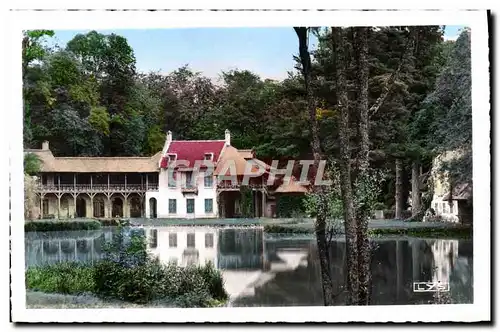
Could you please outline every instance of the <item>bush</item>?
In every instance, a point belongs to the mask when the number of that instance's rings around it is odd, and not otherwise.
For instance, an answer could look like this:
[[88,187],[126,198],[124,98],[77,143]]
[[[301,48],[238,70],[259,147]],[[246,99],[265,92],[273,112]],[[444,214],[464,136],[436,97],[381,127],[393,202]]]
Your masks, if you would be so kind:
[[221,301],[229,298],[223,287],[223,279],[221,273],[210,264],[203,267],[193,266],[181,268],[174,264],[164,265],[156,258],[152,258],[147,254],[145,236],[136,234],[130,234],[130,240],[126,240],[129,234],[121,229],[113,244],[106,248],[107,252],[103,260],[96,264],[94,276],[95,292],[99,295],[136,303],[145,303],[155,300],[166,300],[181,301],[181,305],[200,306],[207,306],[215,300]]
[[29,289],[50,293],[73,294],[77,294],[93,292],[94,286],[92,275],[93,270],[92,266],[74,262],[66,262],[53,265],[29,268],[26,272],[26,287]]
[[305,196],[301,195],[279,195],[276,200],[276,216],[279,218],[293,218],[299,215],[304,216],[306,208],[304,204]]
[[305,226],[306,227],[298,226],[286,226],[270,224],[266,224],[268,225],[264,225],[264,232],[267,233],[276,233],[297,234],[307,234],[312,233],[314,232],[314,228]]
[[384,218],[387,219],[394,219],[395,217],[395,210],[391,209],[387,209],[389,210],[384,210]]
[[406,219],[411,218],[412,214],[412,211],[410,210],[403,210],[401,213],[401,217],[402,219]]
[[109,227],[126,226],[130,226],[130,221],[127,219],[114,218],[112,219],[99,219],[99,223],[100,222],[102,226]]
[[25,223],[25,232],[38,232],[61,231],[65,231],[88,230],[96,230],[101,228],[101,224],[97,221],[80,221],[76,222],[70,221],[32,221]]
[[378,202],[374,204],[373,210],[384,210],[385,212],[386,208],[386,207],[384,203]]

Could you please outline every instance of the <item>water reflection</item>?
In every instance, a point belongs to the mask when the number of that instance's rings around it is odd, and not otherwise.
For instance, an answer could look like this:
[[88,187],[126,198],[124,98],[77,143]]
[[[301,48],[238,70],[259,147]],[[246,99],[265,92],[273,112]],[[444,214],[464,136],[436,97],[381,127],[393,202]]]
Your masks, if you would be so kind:
[[[231,297],[231,306],[276,306],[323,305],[319,260],[314,239],[274,239],[265,235],[262,229],[195,227],[150,227],[143,230],[147,238],[148,250],[165,263],[174,262],[182,266],[211,262],[223,273],[226,288]],[[372,261],[372,304],[412,304],[425,303],[432,299],[432,293],[413,293],[413,281],[440,281],[450,283],[450,294],[456,302],[469,303],[473,300],[472,283],[472,241],[465,240],[400,238],[377,238]],[[98,231],[56,232],[42,234],[26,233],[26,266],[68,261],[92,262],[101,259],[103,243],[110,242],[115,235],[112,228]],[[336,303],[343,304],[345,299],[342,292],[345,282],[345,240],[336,238],[330,249],[332,274],[334,278],[334,292],[339,294],[336,298]]]

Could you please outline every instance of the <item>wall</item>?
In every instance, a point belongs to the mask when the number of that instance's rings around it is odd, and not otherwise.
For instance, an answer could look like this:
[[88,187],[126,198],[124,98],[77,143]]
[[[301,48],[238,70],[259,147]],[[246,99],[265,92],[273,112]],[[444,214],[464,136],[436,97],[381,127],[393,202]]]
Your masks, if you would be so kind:
[[447,176],[439,172],[439,169],[443,161],[448,161],[459,156],[459,153],[453,152],[446,152],[439,156],[434,159],[433,164],[432,171],[431,171],[434,183],[434,192],[432,201],[431,206],[434,210],[437,215],[442,216],[446,219],[451,222],[458,222],[458,203],[456,200],[452,200],[451,207],[448,201],[443,201],[443,198],[448,194],[449,190],[449,182]]
[[[168,188],[168,174],[167,170],[161,169],[159,177],[159,188],[158,195],[156,196],[158,204],[157,203],[158,208],[157,212],[158,218],[214,218],[218,217],[218,206],[216,196],[216,180],[214,175],[212,188],[205,188],[204,183],[204,172],[199,173],[196,184],[198,189],[198,194],[192,194],[190,193],[182,194],[181,183],[185,183],[186,180],[186,176],[185,172],[180,172],[181,178],[175,188]],[[194,214],[187,214],[187,199],[192,198],[195,200],[195,210]],[[169,199],[176,199],[177,203],[176,214],[169,214]],[[213,199],[213,213],[205,213],[205,199]]]

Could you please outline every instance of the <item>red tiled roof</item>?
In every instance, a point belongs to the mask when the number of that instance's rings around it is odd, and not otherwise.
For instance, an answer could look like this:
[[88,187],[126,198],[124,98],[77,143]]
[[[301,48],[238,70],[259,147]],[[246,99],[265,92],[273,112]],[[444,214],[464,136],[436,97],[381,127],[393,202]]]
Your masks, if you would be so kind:
[[[172,141],[167,151],[167,154],[176,153],[177,155],[176,161],[184,160],[189,162],[189,167],[193,167],[198,159],[200,161],[204,160],[204,155],[207,153],[214,153],[213,162],[216,163],[225,144],[225,140],[215,140],[213,141]],[[161,167],[164,168],[168,167],[168,161],[167,157],[163,157],[161,163]]]

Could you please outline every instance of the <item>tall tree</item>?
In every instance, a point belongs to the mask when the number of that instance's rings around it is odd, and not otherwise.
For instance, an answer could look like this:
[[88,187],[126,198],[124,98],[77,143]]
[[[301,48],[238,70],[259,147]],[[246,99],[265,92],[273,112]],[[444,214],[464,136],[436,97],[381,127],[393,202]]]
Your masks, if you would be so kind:
[[352,189],[351,176],[350,131],[350,114],[349,101],[347,89],[346,74],[346,70],[349,66],[345,39],[346,39],[344,28],[332,27],[332,33],[333,43],[336,47],[334,52],[336,73],[336,85],[335,87],[338,100],[338,108],[340,112],[339,137],[340,141],[340,182],[344,212],[344,220],[346,241],[347,265],[347,285],[348,297],[347,304],[357,304],[359,293],[358,248],[356,217],[354,207],[354,198]]
[[[318,125],[316,117],[316,103],[311,86],[312,81],[311,72],[311,59],[308,47],[309,28],[305,27],[293,27],[299,39],[299,56],[301,61],[303,78],[307,101],[307,111],[309,115],[309,123],[311,130],[312,138],[311,145],[314,158],[314,171],[317,171],[322,157]],[[328,247],[326,237],[326,217],[328,208],[328,204],[323,186],[314,186],[313,191],[319,195],[319,204],[317,204],[317,209],[315,227],[315,231],[321,269],[322,282],[324,303],[326,306],[333,305],[333,288],[331,276]]]

